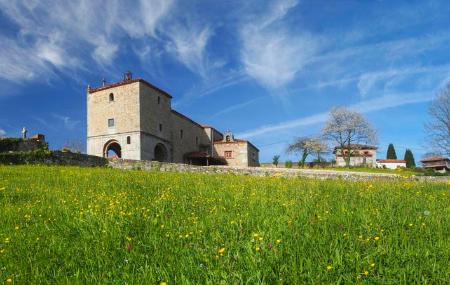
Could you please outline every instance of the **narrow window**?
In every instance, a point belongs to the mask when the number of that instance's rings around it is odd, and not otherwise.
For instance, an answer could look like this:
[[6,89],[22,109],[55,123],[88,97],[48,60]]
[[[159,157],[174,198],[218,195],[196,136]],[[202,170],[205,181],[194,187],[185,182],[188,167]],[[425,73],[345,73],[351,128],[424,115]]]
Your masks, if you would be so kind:
[[224,154],[225,158],[232,158],[232,151],[225,151]]
[[161,123],[160,125],[159,123],[159,131],[162,131],[162,127],[163,128]]
[[159,95],[157,100],[158,104],[160,104],[160,97]]
[[131,144],[131,137],[129,136],[127,136],[127,144]]
[[180,130],[180,139],[184,138],[183,137],[183,130]]
[[108,119],[108,127],[114,127],[115,125],[114,119]]
[[196,138],[196,145],[200,144],[199,143],[199,140],[197,136]]
[[114,95],[115,94],[111,93],[109,95],[109,100],[110,102],[114,101]]

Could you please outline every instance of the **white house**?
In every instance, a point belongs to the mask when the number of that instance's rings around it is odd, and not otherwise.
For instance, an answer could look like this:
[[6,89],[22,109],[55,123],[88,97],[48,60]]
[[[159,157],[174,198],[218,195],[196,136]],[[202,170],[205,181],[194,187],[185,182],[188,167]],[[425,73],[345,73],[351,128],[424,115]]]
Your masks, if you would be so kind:
[[391,159],[378,159],[376,163],[377,168],[381,168],[396,169],[400,167],[406,167],[406,162],[405,160]]

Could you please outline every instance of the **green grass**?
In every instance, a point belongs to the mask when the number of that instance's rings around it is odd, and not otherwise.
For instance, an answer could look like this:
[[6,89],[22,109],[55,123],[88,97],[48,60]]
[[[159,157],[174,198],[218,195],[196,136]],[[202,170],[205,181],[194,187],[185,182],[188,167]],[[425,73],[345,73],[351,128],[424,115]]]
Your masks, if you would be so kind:
[[450,184],[397,181],[352,182],[204,174],[154,173],[69,167],[20,166],[0,166],[0,282],[10,282],[16,284],[51,283],[78,284],[158,284],[163,281],[169,284],[252,284],[256,283],[283,284],[367,283],[372,284],[428,284],[447,283],[450,277]]

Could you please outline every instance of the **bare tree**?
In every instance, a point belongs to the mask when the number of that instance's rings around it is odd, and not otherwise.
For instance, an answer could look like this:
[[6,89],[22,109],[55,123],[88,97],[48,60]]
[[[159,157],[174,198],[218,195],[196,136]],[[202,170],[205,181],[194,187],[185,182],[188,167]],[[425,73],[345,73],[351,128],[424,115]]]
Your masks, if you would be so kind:
[[79,153],[83,153],[84,147],[84,145],[81,140],[77,139],[69,139],[71,140],[67,140],[64,144],[63,149],[69,150],[72,152]]
[[301,154],[299,161],[299,166],[303,167],[307,158],[311,154],[316,154],[319,162],[320,160],[320,155],[327,151],[327,147],[326,143],[319,138],[315,137],[301,137],[295,139],[293,143],[287,146],[286,153],[292,153]]
[[[336,143],[342,153],[344,159],[347,167],[350,165],[350,159],[352,155],[352,145],[358,143],[375,144],[377,140],[376,132],[366,118],[358,112],[349,110],[342,107],[333,107],[330,112],[330,116],[325,126],[322,131],[324,138],[325,138]],[[344,149],[348,152],[344,155]]]
[[450,156],[450,82],[439,94],[433,101],[429,109],[429,113],[432,119],[426,124],[426,129],[430,136],[430,140],[433,148],[437,150]]

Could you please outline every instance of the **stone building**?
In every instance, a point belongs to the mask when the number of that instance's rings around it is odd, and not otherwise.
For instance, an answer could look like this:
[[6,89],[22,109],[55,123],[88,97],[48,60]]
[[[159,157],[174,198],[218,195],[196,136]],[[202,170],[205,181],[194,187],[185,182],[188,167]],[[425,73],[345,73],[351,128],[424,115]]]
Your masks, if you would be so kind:
[[130,73],[126,73],[122,81],[94,88],[87,87],[87,153],[96,156],[141,160],[155,160],[165,162],[200,164],[226,164],[236,166],[259,166],[259,150],[248,141],[237,139],[229,132],[224,135],[213,127],[199,124],[186,116],[172,109],[171,104],[172,96],[161,89],[142,79],[133,79]]
[[[351,151],[350,158],[350,166],[363,166],[376,167],[376,153],[377,147],[368,145],[358,144],[351,144],[350,151]],[[346,148],[342,151],[339,147],[335,147],[334,152],[337,166],[346,166],[344,156],[348,156],[348,148]]]

